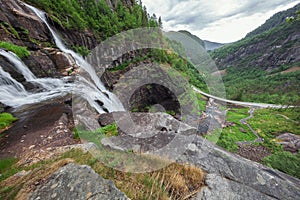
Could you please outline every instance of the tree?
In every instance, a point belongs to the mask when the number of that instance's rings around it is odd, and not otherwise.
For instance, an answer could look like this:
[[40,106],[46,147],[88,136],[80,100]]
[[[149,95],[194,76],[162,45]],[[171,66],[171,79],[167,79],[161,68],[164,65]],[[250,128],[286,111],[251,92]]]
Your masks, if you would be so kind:
[[161,16],[160,16],[158,20],[159,29],[160,27],[162,29],[163,28]]

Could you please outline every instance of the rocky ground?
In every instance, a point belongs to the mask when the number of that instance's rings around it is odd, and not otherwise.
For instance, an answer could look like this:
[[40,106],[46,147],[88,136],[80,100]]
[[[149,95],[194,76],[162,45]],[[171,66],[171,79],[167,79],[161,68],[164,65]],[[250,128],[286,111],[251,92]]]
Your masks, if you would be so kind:
[[19,119],[13,126],[4,133],[4,137],[0,138],[0,157],[4,158],[14,156],[23,158],[26,155],[34,153],[34,157],[29,159],[41,159],[41,154],[48,155],[48,152],[58,147],[80,143],[80,141],[74,139],[74,135],[72,131],[73,127],[72,112],[70,105],[66,104],[64,98],[54,101],[41,103],[33,106],[20,108],[13,114]]

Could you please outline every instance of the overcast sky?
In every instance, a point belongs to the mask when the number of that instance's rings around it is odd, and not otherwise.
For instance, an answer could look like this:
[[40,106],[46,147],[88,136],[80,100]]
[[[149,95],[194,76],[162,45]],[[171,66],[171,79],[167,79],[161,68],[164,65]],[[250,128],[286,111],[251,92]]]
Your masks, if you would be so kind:
[[247,33],[253,30],[263,23],[274,14],[280,11],[285,10],[295,5],[300,2],[300,0],[142,0],[143,4],[146,5],[147,9],[150,14],[154,13],[158,16],[162,17],[164,30],[176,30],[174,31],[183,30],[187,30],[196,35],[202,39],[223,43],[236,41],[243,38]]

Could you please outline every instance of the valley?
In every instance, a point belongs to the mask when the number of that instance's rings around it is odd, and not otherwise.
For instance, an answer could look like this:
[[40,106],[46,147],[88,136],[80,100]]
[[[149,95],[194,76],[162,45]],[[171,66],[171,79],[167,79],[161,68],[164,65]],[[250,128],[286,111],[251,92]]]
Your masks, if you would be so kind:
[[1,0],[0,20],[0,199],[53,199],[57,198],[74,199],[203,199],[293,199],[300,194],[300,160],[299,55],[299,21],[286,22],[285,18],[291,16],[300,9],[299,5],[275,15],[240,41],[228,44],[216,43],[202,40],[188,31],[177,31],[163,32],[161,21],[154,15],[149,15],[142,3],[130,0],[70,1],[28,0],[24,1]]

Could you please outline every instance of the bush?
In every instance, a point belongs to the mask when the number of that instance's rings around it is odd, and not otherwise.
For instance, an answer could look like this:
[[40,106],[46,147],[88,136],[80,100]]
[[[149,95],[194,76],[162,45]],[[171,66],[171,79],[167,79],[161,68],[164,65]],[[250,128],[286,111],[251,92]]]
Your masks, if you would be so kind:
[[2,48],[15,53],[19,58],[29,57],[30,56],[30,52],[28,51],[26,47],[15,45],[11,43],[3,41],[1,41],[0,44],[0,48]]
[[285,151],[280,151],[282,152],[277,152],[274,154],[263,159],[264,164],[275,169],[277,169],[290,175],[295,177],[300,178],[300,152],[297,153],[299,154],[295,154],[295,155],[289,152]]

